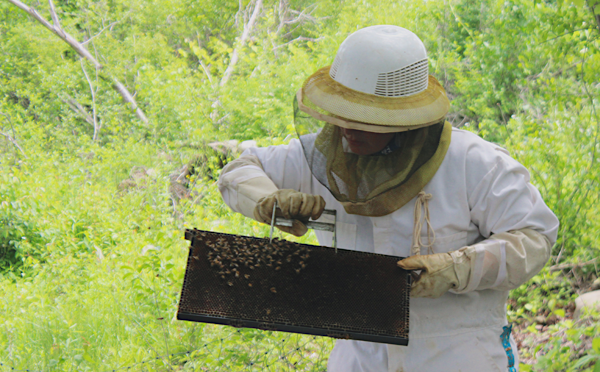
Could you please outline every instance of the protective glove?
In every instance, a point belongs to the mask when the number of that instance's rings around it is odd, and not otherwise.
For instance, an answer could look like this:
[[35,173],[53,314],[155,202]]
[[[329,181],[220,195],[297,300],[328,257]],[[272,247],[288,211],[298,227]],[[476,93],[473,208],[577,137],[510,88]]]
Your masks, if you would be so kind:
[[415,255],[399,261],[398,266],[406,270],[422,270],[417,280],[413,282],[411,290],[411,296],[416,297],[420,297],[435,298],[439,297],[451,289],[459,291],[465,288],[468,283],[471,270],[471,258],[466,254],[472,247],[465,247],[456,251],[427,255]]
[[279,229],[297,236],[303,236],[308,230],[304,223],[297,220],[318,219],[321,215],[325,206],[325,200],[320,196],[312,195],[288,189],[278,190],[258,200],[257,204],[254,210],[254,218],[260,222],[270,224],[275,201],[277,201],[278,210],[276,215],[289,219],[294,219],[293,227],[275,226]]

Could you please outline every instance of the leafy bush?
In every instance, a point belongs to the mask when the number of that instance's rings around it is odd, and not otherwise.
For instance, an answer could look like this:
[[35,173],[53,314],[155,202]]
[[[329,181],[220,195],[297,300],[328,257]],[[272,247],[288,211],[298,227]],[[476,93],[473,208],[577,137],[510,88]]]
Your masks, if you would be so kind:
[[[109,370],[127,367],[188,370],[297,369],[324,370],[332,340],[179,322],[173,319],[187,255],[183,232],[188,227],[255,236],[267,236],[268,228],[231,211],[223,204],[214,181],[231,155],[217,153],[206,145],[214,141],[255,139],[261,145],[286,143],[294,134],[291,104],[294,93],[315,69],[331,64],[340,42],[355,29],[375,24],[397,24],[416,31],[429,50],[430,70],[443,84],[454,102],[448,120],[505,147],[532,172],[532,180],[561,221],[558,244],[554,247],[552,264],[583,261],[598,257],[600,223],[598,218],[600,122],[598,112],[600,57],[595,19],[587,7],[568,1],[483,0],[475,6],[468,0],[415,2],[411,1],[266,1],[245,43],[240,39],[256,2],[190,1],[80,1],[55,3],[62,27],[82,43],[104,64],[100,72],[84,61],[63,42],[9,2],[0,2],[0,307],[0,367],[36,370]],[[573,299],[598,272],[591,265],[572,272],[546,270],[510,294],[508,316],[533,343],[524,350],[522,369],[566,371],[598,368],[598,328],[593,324],[569,320]],[[149,118],[148,124],[139,120],[108,81],[95,74],[117,77],[130,91]],[[101,124],[98,140],[93,141],[94,129],[74,101]],[[226,72],[236,52],[239,60],[226,80]],[[297,239],[286,234],[285,238],[315,243],[314,234]],[[173,184],[179,181],[185,192],[176,195]],[[51,19],[42,3],[37,11]],[[533,341],[548,336],[542,344]]]

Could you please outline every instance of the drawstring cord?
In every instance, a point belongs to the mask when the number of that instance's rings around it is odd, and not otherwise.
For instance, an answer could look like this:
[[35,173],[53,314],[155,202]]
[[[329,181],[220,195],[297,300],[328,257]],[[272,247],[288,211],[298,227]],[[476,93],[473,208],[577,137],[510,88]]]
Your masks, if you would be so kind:
[[[432,195],[422,191],[417,196],[414,211],[414,223],[411,255],[419,255],[422,247],[428,248],[429,254],[433,254],[433,245],[435,241],[435,232],[430,221],[429,206],[429,202],[432,198]],[[421,232],[424,222],[427,226],[427,238],[428,244],[423,244],[421,237]],[[425,212],[423,217],[420,209],[424,208]]]

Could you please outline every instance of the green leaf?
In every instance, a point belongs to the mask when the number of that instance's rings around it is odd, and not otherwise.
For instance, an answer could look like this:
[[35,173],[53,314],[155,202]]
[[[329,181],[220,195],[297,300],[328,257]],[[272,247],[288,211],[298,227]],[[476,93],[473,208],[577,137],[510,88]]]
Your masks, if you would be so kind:
[[125,279],[126,279],[134,274],[131,272],[125,272],[127,273],[123,274],[122,278]]
[[519,370],[522,372],[531,372],[532,370],[532,369],[531,365],[528,365],[521,363],[519,365]]
[[600,338],[594,338],[592,342],[592,348],[596,351],[600,353]]
[[83,356],[84,359],[88,362],[92,364],[96,363],[95,362],[91,356],[87,353],[84,353]]
[[598,357],[594,356],[587,355],[577,360],[577,362],[573,365],[573,369],[577,369],[584,366],[589,364],[592,360],[596,359]]

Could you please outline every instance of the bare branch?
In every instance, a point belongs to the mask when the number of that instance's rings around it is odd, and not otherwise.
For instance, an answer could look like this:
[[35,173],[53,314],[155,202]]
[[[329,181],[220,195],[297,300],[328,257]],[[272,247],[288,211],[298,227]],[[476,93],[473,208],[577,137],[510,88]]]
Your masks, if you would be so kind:
[[64,93],[63,93],[66,97],[67,98],[60,97],[62,101],[69,105],[72,111],[73,111],[78,114],[88,123],[93,126],[94,126],[94,121],[85,108],[77,101],[69,95]]
[[[95,57],[91,55],[91,54],[82,43],[80,43],[61,28],[59,23],[51,1],[51,13],[53,18],[56,18],[54,26],[52,25],[33,8],[29,7],[20,1],[18,0],[8,0],[8,1],[29,14],[45,27],[51,31],[73,48],[79,55],[92,63],[97,70],[102,68],[102,66]],[[134,98],[124,85],[114,78],[101,75],[102,79],[112,82],[113,87],[121,96],[125,102],[131,104],[132,107],[139,119],[146,124],[149,122],[143,111],[138,106]]]
[[54,5],[52,1],[53,0],[48,0],[49,4],[50,12],[53,22],[55,28],[60,29],[62,29],[57,15],[55,9]]
[[[18,0],[7,0],[18,7],[28,13],[45,27],[51,31],[68,44],[81,56],[85,58],[92,63],[93,63],[96,68],[100,69],[102,66],[89,52],[89,51],[76,40],[61,28],[55,24],[54,26],[52,25],[33,8],[29,7]],[[55,12],[53,16],[56,16]]]
[[289,6],[287,0],[280,0],[278,9],[278,13],[279,23],[276,30],[275,35],[279,35],[285,25],[285,22]]
[[205,64],[202,60],[200,60],[200,64],[204,71],[207,76],[208,79],[211,85],[213,85],[213,81],[212,76],[209,70]]
[[297,17],[293,19],[284,22],[284,23],[289,24],[297,23],[306,20],[313,22],[317,22],[319,20],[311,15],[314,10],[316,10],[317,6],[316,4],[312,4],[314,5],[308,7],[304,9],[300,12],[292,9],[290,9],[290,13],[297,15]]
[[242,5],[242,0],[239,0],[238,9],[238,13],[237,11],[235,17],[235,21],[234,25],[236,29],[237,28],[239,24],[239,18],[242,13],[243,3]]
[[[0,135],[4,136],[7,140],[11,142],[23,155],[26,158],[28,158],[24,151],[23,150],[17,142],[16,139],[11,136],[7,133],[0,132]],[[7,120],[11,125],[12,127],[12,123],[9,115],[2,112],[0,112],[1,115],[5,116]],[[14,134],[14,127],[13,129],[13,136]]]
[[111,28],[112,30],[112,26],[120,22],[120,20],[118,20],[111,23],[103,28],[95,35],[91,37],[87,40],[81,43],[81,45],[84,45],[88,43],[94,39],[95,38],[101,35],[103,31],[107,29],[107,28]]
[[96,141],[98,138],[100,127],[98,124],[97,119],[96,111],[95,96],[95,92],[84,65],[83,63],[83,59],[80,59],[81,66],[89,86],[92,97],[92,105],[93,115],[92,115],[94,131],[93,137],[93,141]]
[[143,111],[137,104],[134,98],[124,85],[114,78],[112,81],[113,87],[122,97],[127,103],[129,103],[139,119],[146,124],[150,123],[149,122]]
[[596,25],[598,29],[599,32],[600,30],[600,14],[596,14],[596,7],[600,5],[600,2],[596,1],[595,0],[594,4],[590,4],[590,0],[586,0],[586,4],[591,13],[593,17],[596,22]]
[[25,158],[28,158],[23,150],[16,141],[15,139],[8,134],[6,133],[0,132],[0,135],[4,136],[8,140],[22,153]]
[[252,14],[248,22],[244,25],[244,29],[242,35],[233,52],[231,58],[230,62],[221,80],[220,85],[221,87],[225,85],[229,80],[234,69],[238,61],[239,57],[239,52],[245,44],[255,24],[261,9],[262,5],[262,0],[256,0],[255,6]]
[[594,258],[594,259],[581,263],[565,264],[556,265],[549,267],[549,271],[551,272],[558,271],[566,269],[573,269],[591,265],[595,263],[597,259],[598,258]]
[[293,43],[297,41],[308,41],[317,42],[323,39],[323,37],[315,38],[309,38],[301,36],[297,38],[283,44],[277,46],[272,49],[273,50],[275,50],[285,46],[286,45]]
[[[285,0],[280,0],[278,12],[279,24],[274,35],[280,36],[285,26],[289,25],[298,24],[294,28],[280,37],[285,38],[288,36],[302,24],[306,21],[315,23],[321,20],[329,18],[330,17],[320,17],[318,18],[311,15],[317,9],[318,5],[316,4],[309,6],[301,11],[294,10],[289,8],[289,3]],[[296,16],[288,17],[288,12]]]

